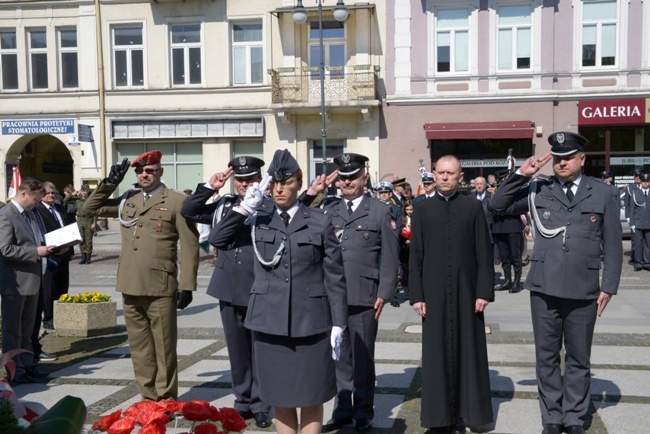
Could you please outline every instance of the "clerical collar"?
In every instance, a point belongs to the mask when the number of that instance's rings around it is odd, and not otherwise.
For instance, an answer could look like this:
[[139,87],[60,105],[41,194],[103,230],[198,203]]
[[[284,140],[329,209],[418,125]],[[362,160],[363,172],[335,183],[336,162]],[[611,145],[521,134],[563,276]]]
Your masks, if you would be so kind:
[[446,196],[444,195],[439,191],[437,192],[440,197],[446,201],[448,201],[456,196],[458,192],[456,191],[449,196]]

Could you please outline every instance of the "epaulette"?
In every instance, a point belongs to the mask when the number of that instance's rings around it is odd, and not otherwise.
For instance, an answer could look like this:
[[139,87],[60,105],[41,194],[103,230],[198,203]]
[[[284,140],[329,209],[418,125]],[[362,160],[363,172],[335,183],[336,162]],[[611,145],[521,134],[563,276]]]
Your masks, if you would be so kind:
[[532,181],[550,183],[552,182],[552,177],[548,175],[540,174],[536,176],[530,181]]
[[141,189],[130,189],[124,193],[125,198],[129,198],[135,195],[143,193]]
[[223,199],[226,201],[230,201],[235,200],[237,199],[237,195],[230,193],[223,195],[222,198]]
[[325,206],[329,206],[334,204],[338,204],[343,198],[338,196],[332,195],[328,196],[327,196],[320,202],[319,207]]

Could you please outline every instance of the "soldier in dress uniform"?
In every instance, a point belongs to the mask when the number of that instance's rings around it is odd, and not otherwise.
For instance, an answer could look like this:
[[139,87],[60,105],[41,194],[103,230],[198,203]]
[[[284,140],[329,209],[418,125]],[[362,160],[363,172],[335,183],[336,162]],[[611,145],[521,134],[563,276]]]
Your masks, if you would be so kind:
[[[643,173],[642,170],[637,168],[633,172],[633,182],[626,185],[624,200],[625,216],[627,219],[628,224],[630,224],[630,209],[634,190],[640,187],[640,178]],[[633,265],[637,262],[635,256],[636,246],[634,235],[631,238],[631,247],[630,258],[629,263]]]
[[[348,325],[341,348],[341,359],[336,363],[337,397],[332,417],[324,426],[325,431],[340,429],[354,419],[356,432],[371,431],[374,412],[375,370],[374,351],[379,317],[385,303],[392,298],[397,282],[399,263],[399,247],[396,229],[389,208],[383,203],[362,194],[368,175],[364,164],[369,160],[365,155],[346,153],[334,157],[334,163],[338,166],[339,184],[342,197],[329,197],[320,206],[331,213],[333,223],[341,242],[347,289],[348,311]],[[390,183],[383,183],[379,189],[381,195],[390,190]],[[316,189],[324,190],[327,186],[321,183]]]
[[399,178],[392,181],[393,190],[391,198],[392,198],[392,202],[400,206],[401,208],[404,198],[405,194],[406,178]]
[[[196,290],[199,253],[198,233],[195,225],[181,216],[181,207],[187,198],[184,194],[168,189],[161,181],[164,170],[161,165],[162,152],[156,150],[142,153],[132,162],[141,190],[127,190],[121,198],[109,199],[130,167],[128,160],[112,166],[109,175],[86,201],[83,210],[91,215],[118,218],[121,224],[121,238],[122,250],[119,260],[116,289],[123,294],[124,315],[135,376],[143,399],[158,401],[169,398],[178,399],[177,340],[177,320],[176,309],[184,309],[192,302],[192,291]],[[180,241],[180,261],[177,254]],[[180,262],[180,274],[177,269]]]
[[[584,148],[588,143],[586,138],[571,132],[558,132],[550,135],[551,153],[540,158],[532,156],[498,188],[489,205],[491,209],[501,212],[520,214],[528,211],[530,202],[535,205],[530,209],[534,230],[535,246],[530,258],[531,267],[524,288],[530,290],[531,309],[535,342],[539,401],[545,434],[584,434],[583,426],[590,404],[590,355],[595,323],[618,288],[622,265],[622,235],[618,189],[595,178],[585,176],[581,173],[585,160]],[[554,176],[533,178],[552,158]],[[560,353],[563,342],[566,351],[564,376],[560,364]],[[602,266],[602,280],[598,275]]]
[[435,176],[432,172],[424,172],[420,174],[424,192],[424,193],[417,196],[413,199],[413,205],[415,205],[421,201],[430,198],[434,196],[436,187]]
[[390,206],[390,212],[392,219],[392,226],[394,231],[401,230],[402,222],[402,213],[401,206],[395,203],[392,197],[393,191],[393,187],[392,183],[385,181],[381,181],[374,185],[374,189],[378,195],[378,199],[382,202]]
[[630,207],[630,228],[633,233],[633,237],[635,242],[635,250],[634,255],[635,261],[633,265],[635,271],[639,271],[643,269],[650,271],[650,204],[648,204],[648,194],[650,190],[650,174],[643,173],[639,175],[640,181],[640,187],[631,190]]
[[83,184],[80,190],[72,193],[64,198],[64,203],[67,205],[73,205],[77,211],[76,219],[82,239],[80,246],[79,245],[82,258],[79,263],[82,264],[90,264],[93,250],[93,239],[95,228],[97,221],[97,217],[91,215],[82,209],[90,191],[90,188],[88,184]]
[[602,172],[601,173],[601,179],[605,182],[612,185],[615,185],[614,176],[612,172],[610,171],[604,171]]
[[[218,254],[213,273],[206,294],[219,299],[219,306],[231,367],[232,385],[235,396],[234,408],[245,418],[254,417],[257,426],[263,428],[271,426],[270,406],[261,400],[257,375],[254,364],[252,334],[244,325],[249,299],[249,292],[253,285],[254,255],[251,239],[250,221],[238,228],[236,236],[225,244],[209,239],[218,250]],[[231,160],[226,171],[213,174],[207,183],[198,185],[194,193],[183,205],[181,214],[189,220],[214,227],[243,200],[247,189],[255,183],[261,181],[261,168],[266,163],[262,160],[252,156],[241,156]],[[221,189],[234,176],[234,184],[237,194],[226,194],[217,201],[206,205],[206,201]],[[216,237],[218,232],[210,231]]]

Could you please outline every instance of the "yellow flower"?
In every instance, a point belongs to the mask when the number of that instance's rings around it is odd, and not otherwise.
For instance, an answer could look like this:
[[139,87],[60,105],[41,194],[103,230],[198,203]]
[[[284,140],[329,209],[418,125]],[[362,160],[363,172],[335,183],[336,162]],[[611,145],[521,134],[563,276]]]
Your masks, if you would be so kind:
[[110,301],[110,296],[106,294],[103,294],[95,290],[91,291],[88,291],[84,293],[71,296],[68,294],[63,294],[58,301],[66,303],[92,303],[105,302]]

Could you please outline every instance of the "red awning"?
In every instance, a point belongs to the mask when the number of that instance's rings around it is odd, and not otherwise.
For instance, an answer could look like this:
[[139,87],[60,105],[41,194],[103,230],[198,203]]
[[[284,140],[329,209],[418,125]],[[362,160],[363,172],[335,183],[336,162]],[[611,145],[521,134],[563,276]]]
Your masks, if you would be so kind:
[[534,136],[534,124],[530,121],[510,121],[506,122],[487,122],[465,123],[430,123],[424,124],[427,139],[438,140],[469,139],[532,139]]

